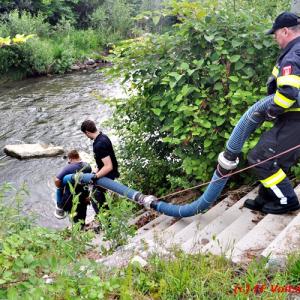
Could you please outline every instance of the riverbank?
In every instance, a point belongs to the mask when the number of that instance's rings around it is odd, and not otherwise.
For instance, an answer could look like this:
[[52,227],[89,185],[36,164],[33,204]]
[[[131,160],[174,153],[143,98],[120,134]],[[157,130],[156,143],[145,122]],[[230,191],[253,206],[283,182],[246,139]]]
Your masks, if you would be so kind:
[[[203,299],[246,299],[259,297],[265,299],[296,299],[299,294],[299,256],[292,254],[286,270],[271,271],[265,268],[266,260],[254,261],[247,266],[233,264],[222,256],[202,255],[187,255],[175,249],[167,258],[157,254],[152,256],[146,267],[142,267],[138,262],[122,268],[107,268],[95,260],[104,255],[101,251],[101,244],[91,244],[95,234],[91,232],[80,232],[76,226],[62,231],[55,231],[33,225],[32,220],[22,215],[18,209],[23,193],[20,189],[17,193],[17,198],[11,194],[7,199],[8,186],[0,186],[0,298],[7,299],[98,299]],[[17,206],[7,204],[17,199]]]
[[87,5],[81,1],[62,2],[58,5],[51,1],[40,3],[36,1],[28,7],[24,4],[0,4],[0,36],[5,40],[18,34],[32,37],[22,43],[17,42],[8,44],[4,47],[0,47],[0,82],[9,79],[15,80],[44,75],[63,74],[72,70],[91,68],[94,64],[98,66],[105,62],[104,56],[115,43],[130,36],[132,28],[132,16],[140,10],[133,11],[132,4],[122,1],[112,1],[105,0],[97,3]]
[[97,36],[97,32],[92,30],[80,31],[75,30],[69,33],[62,33],[50,39],[45,39],[37,36],[29,40],[25,44],[13,45],[4,49],[0,49],[0,60],[2,63],[0,67],[0,81],[3,82],[10,80],[19,80],[29,77],[50,76],[56,74],[62,74],[78,70],[85,70],[102,67],[106,65],[107,61],[105,57],[108,51],[102,40]]

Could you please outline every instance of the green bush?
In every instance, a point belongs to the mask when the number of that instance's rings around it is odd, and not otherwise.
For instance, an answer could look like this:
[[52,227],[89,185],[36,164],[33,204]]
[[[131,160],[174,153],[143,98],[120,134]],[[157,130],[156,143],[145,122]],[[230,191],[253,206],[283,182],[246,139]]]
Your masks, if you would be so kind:
[[[259,261],[252,261],[247,267],[239,265],[234,265],[228,260],[221,256],[203,255],[199,254],[195,255],[189,255],[175,250],[172,257],[164,259],[155,254],[150,260],[149,258],[147,267],[143,268],[137,264],[129,265],[125,270],[125,276],[121,277],[119,282],[120,288],[121,299],[160,299],[164,300],[179,299],[218,299],[222,300],[235,299],[288,299],[291,294],[287,292],[279,292],[290,285],[296,289],[299,284],[299,254],[293,254],[290,259],[290,267],[286,270],[282,270],[272,273],[265,267],[266,263],[266,258]],[[294,279],[290,274],[295,275]]]
[[92,49],[99,49],[102,45],[102,40],[101,36],[99,36],[97,32],[91,29],[86,29],[88,30],[82,30],[72,31],[69,36],[69,42],[77,52],[78,53],[79,53],[78,57],[81,57]]
[[14,45],[8,48],[4,49],[0,49],[0,58],[1,62],[0,73],[4,74],[9,71],[17,71],[21,74],[21,78],[26,76],[35,75],[39,74],[40,75],[49,73],[50,68],[54,58],[53,56],[52,45],[49,41],[38,39],[40,38],[32,38],[25,43],[18,45]]
[[114,277],[103,278],[102,266],[85,257],[86,253],[94,250],[90,246],[90,241],[93,236],[91,232],[80,231],[78,226],[73,226],[71,230],[56,231],[35,226],[30,216],[26,217],[22,215],[22,199],[27,190],[24,186],[21,190],[16,190],[9,184],[0,185],[0,299],[68,299],[104,299],[106,295],[118,286]]
[[23,12],[20,16],[18,11],[14,9],[8,16],[6,22],[6,26],[8,29],[8,33],[10,36],[14,36],[17,34],[35,34],[39,36],[44,36],[44,37],[48,36],[48,35],[50,31],[50,24],[44,21],[44,16],[40,14],[33,16],[29,13],[27,12]]
[[0,74],[5,75],[10,74],[15,79],[20,79],[29,76],[42,75],[50,73],[64,73],[69,70],[72,64],[77,60],[82,60],[88,57],[100,56],[96,54],[101,48],[103,43],[102,38],[96,31],[91,29],[83,30],[75,30],[70,20],[62,18],[55,26],[51,27],[49,23],[44,22],[42,15],[32,16],[24,11],[20,17],[17,11],[13,11],[8,16],[7,20],[1,22],[0,28],[0,32],[3,37],[11,35],[13,37],[16,33],[21,34],[26,34],[30,33],[35,34],[35,38],[30,39],[28,42],[21,45],[13,45],[7,48],[0,48]]
[[52,49],[52,45],[50,41],[40,39],[36,38],[37,39],[33,39],[22,46],[24,50],[24,59],[21,61],[25,63],[28,62],[28,65],[24,65],[24,69],[28,70],[32,70],[32,74],[48,74],[50,70],[54,57]]
[[114,35],[114,39],[113,40],[123,38],[128,36],[130,32],[133,22],[131,18],[132,12],[132,7],[124,0],[115,0],[117,1],[110,0],[106,0],[103,5],[96,9],[93,13],[91,17],[91,23],[93,27],[98,30],[103,34],[111,41],[112,41],[109,37],[110,33]]
[[128,220],[133,217],[133,211],[135,207],[133,203],[123,199],[119,199],[106,194],[106,204],[100,208],[100,212],[98,213],[97,217],[100,222],[103,233],[103,241],[109,241],[109,247],[102,247],[103,253],[112,253],[118,247],[126,244],[130,236],[134,235],[136,230],[134,226],[128,224]]
[[[196,180],[206,181],[210,178],[216,165],[217,155],[224,149],[225,143],[238,119],[252,104],[266,95],[265,83],[275,63],[279,50],[272,38],[266,37],[264,33],[272,24],[272,18],[265,10],[247,7],[232,9],[232,2],[219,3],[212,1],[197,2],[181,1],[173,1],[171,5],[164,11],[164,15],[177,16],[178,24],[174,25],[169,32],[161,35],[149,34],[136,39],[125,41],[114,49],[113,66],[107,73],[115,77],[122,76],[127,84],[128,90],[131,95],[130,99],[118,104],[115,114],[115,126],[123,140],[119,154],[132,163],[126,174],[126,180],[130,181],[133,175],[136,180],[141,171],[138,160],[151,161],[152,156],[163,161],[164,169],[158,168],[141,179],[146,183],[155,183],[157,189],[165,186],[166,178],[171,183],[186,182],[193,185]],[[245,153],[256,143],[257,133],[244,147]],[[152,177],[168,174],[170,175],[158,183]],[[142,182],[137,180],[136,186],[145,186]],[[154,186],[150,184],[149,190],[153,190]],[[236,1],[240,5],[246,2]]]

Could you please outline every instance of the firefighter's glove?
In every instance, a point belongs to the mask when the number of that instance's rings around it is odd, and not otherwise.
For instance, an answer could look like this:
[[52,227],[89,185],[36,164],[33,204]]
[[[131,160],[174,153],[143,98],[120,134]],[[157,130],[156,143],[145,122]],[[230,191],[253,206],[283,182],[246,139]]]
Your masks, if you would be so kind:
[[271,115],[269,111],[267,111],[265,115],[265,121],[271,121],[271,122],[275,120],[276,118],[276,116]]

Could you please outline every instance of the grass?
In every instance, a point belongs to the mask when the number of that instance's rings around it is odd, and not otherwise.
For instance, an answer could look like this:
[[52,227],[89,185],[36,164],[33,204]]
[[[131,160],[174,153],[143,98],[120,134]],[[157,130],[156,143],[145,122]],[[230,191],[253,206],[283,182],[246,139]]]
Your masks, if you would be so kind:
[[234,265],[223,257],[199,254],[195,255],[188,255],[182,252],[176,252],[172,258],[167,259],[163,259],[156,256],[152,257],[149,264],[145,269],[138,266],[130,266],[126,269],[125,274],[120,290],[127,295],[127,299],[222,299],[253,299],[259,297],[262,299],[286,299],[288,293],[282,290],[290,285],[293,287],[299,286],[300,282],[300,276],[299,271],[296,266],[300,264],[300,257],[296,255],[291,256],[289,265],[287,270],[272,273],[265,268],[266,259],[258,262],[253,262],[246,268],[239,265]]

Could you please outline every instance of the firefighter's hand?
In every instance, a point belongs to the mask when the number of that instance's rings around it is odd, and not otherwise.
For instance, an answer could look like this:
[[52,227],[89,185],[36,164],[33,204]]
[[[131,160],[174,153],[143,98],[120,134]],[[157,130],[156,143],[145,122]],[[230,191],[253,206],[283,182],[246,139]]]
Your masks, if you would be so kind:
[[276,118],[276,116],[274,116],[271,114],[270,113],[268,110],[265,115],[265,121],[274,121]]

